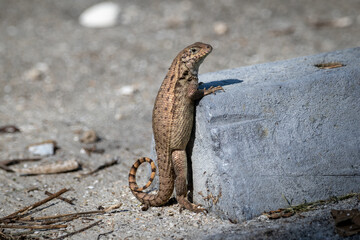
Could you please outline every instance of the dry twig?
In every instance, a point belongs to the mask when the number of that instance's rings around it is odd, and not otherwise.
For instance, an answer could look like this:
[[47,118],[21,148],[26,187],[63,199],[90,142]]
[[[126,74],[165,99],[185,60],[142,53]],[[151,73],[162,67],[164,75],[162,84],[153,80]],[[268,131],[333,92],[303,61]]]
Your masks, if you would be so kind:
[[[74,199],[70,200],[66,198],[59,196],[57,198],[68,203],[72,205],[76,205],[73,203]],[[45,194],[49,196],[51,196],[54,194],[47,191],[45,191]]]
[[[23,216],[26,212],[39,206],[51,200],[52,199],[57,198],[64,192],[68,191],[68,189],[63,189],[58,192],[54,194],[47,192],[46,193],[49,197],[41,201],[35,203],[22,209],[15,212],[5,217],[0,219],[0,229],[4,228],[14,229],[49,230],[56,229],[65,228],[69,225],[63,223],[71,221],[80,217],[84,217],[81,219],[87,219],[85,215],[101,214],[105,214],[111,211],[120,207],[121,203],[113,205],[101,210],[82,212],[73,213],[50,216],[35,217],[29,216]],[[55,239],[63,239],[84,231],[90,228],[99,224],[103,220],[99,220],[85,227],[73,232],[63,235]],[[3,237],[0,233],[0,239],[13,239],[14,234],[5,234],[4,232]],[[22,234],[21,236],[26,236],[26,234]],[[67,199],[63,198],[69,201],[71,201]]]
[[121,205],[122,207],[122,203],[118,203],[113,205],[112,205],[104,209],[103,211],[108,212],[113,211],[111,210],[118,209]]
[[85,227],[78,230],[65,235],[61,236],[55,239],[57,240],[64,239],[68,237],[72,236],[76,234],[84,231],[92,227],[98,225],[101,221],[102,223],[102,220],[98,220],[98,221]]
[[39,166],[23,169],[14,169],[14,171],[19,173],[22,175],[28,175],[47,174],[60,173],[72,171],[78,169],[80,165],[77,161],[73,159],[73,160],[62,161]]
[[65,228],[68,226],[66,225],[33,225],[18,225],[0,224],[0,228],[4,228],[27,229],[54,229]]
[[111,231],[99,234],[97,238],[97,240],[98,240],[103,236],[105,236],[114,232],[114,230]]
[[14,170],[8,167],[8,166],[21,163],[21,162],[34,161],[38,161],[42,159],[43,158],[24,158],[22,159],[16,159],[6,160],[0,161],[0,168],[6,171],[10,172],[14,172]]
[[75,213],[65,214],[52,216],[36,217],[29,217],[21,218],[21,220],[28,221],[33,221],[46,220],[62,218],[71,217],[78,217],[82,215],[100,214],[102,214],[106,212],[103,210],[97,210],[95,211],[79,212]]
[[87,173],[82,174],[83,178],[85,176],[91,175],[99,171],[114,165],[118,164],[118,159],[116,159],[118,158],[114,159],[111,161],[103,164],[98,167],[94,170]]
[[0,222],[4,222],[4,220],[16,218],[19,218],[22,217],[17,215],[21,213],[25,213],[25,212],[35,208],[46,203],[51,200],[58,197],[59,196],[64,193],[68,191],[69,190],[65,188],[63,189],[43,200],[35,203],[31,205],[17,211],[5,217],[0,219]]

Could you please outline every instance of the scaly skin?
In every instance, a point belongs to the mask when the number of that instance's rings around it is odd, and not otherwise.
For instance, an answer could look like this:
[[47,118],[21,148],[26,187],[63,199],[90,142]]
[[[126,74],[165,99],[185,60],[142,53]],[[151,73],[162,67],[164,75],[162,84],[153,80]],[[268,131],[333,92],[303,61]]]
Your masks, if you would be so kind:
[[[224,90],[221,86],[208,88],[208,90],[198,90],[198,70],[200,65],[208,54],[212,51],[212,46],[198,42],[187,47],[181,51],[173,61],[156,97],[153,113],[153,117],[152,124],[158,160],[159,182],[159,189],[157,194],[152,194],[141,192],[151,184],[155,176],[156,168],[152,160],[148,158],[141,158],[136,161],[130,170],[129,177],[129,186],[132,192],[139,201],[143,203],[143,210],[147,209],[151,206],[161,206],[167,203],[172,194],[175,186],[176,192],[176,198],[180,206],[180,209],[185,208],[194,212],[205,212],[206,210],[188,201],[187,196],[187,186],[186,182],[187,168],[186,147],[189,141],[193,125],[195,106],[194,101],[200,99],[204,96],[213,93],[218,90]],[[147,162],[151,164],[152,172],[150,179],[144,187],[139,188],[136,182],[136,170],[142,162]]]

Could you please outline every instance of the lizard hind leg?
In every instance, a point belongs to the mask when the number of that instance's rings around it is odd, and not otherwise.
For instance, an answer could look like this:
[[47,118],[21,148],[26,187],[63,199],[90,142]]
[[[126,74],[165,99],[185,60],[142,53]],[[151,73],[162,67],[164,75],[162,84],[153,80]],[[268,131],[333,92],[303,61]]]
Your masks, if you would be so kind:
[[176,198],[180,206],[180,211],[185,208],[193,212],[199,213],[200,212],[207,213],[207,210],[203,208],[199,208],[199,205],[194,204],[189,201],[187,197],[187,182],[186,184],[187,176],[187,159],[185,150],[174,150],[172,153],[172,159],[175,172],[175,180]]
[[[156,174],[156,168],[155,164],[152,160],[152,159],[145,157],[141,158],[139,158],[132,166],[130,170],[128,181],[129,181],[129,186],[132,192],[133,191],[140,192],[146,189],[150,186],[154,179]],[[140,188],[138,186],[136,180],[136,174],[137,170],[142,163],[145,163],[143,162],[148,162],[151,166],[151,170],[152,170],[150,178],[146,185]]]

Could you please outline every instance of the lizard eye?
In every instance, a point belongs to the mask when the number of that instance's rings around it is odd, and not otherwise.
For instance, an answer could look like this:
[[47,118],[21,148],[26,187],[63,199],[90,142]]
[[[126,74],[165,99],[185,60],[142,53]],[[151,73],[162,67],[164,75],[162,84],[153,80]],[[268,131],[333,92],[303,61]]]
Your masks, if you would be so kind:
[[193,54],[194,54],[198,52],[198,49],[194,48],[193,48],[189,51]]

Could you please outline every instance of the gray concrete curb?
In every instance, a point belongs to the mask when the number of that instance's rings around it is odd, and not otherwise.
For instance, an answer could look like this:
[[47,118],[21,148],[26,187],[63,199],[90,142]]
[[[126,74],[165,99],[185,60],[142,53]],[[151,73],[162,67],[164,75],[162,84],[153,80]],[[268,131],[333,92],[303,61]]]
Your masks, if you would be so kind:
[[[327,198],[331,196],[360,191],[360,47],[345,50],[281,61],[204,74],[200,76],[200,81],[205,82],[202,87],[222,85],[226,91],[202,98],[197,108],[194,141],[191,150],[194,202],[203,204],[220,217],[237,221],[249,219],[266,211],[289,206],[284,198],[288,199],[293,205]],[[345,66],[328,69],[320,69],[316,64],[340,63]]]

